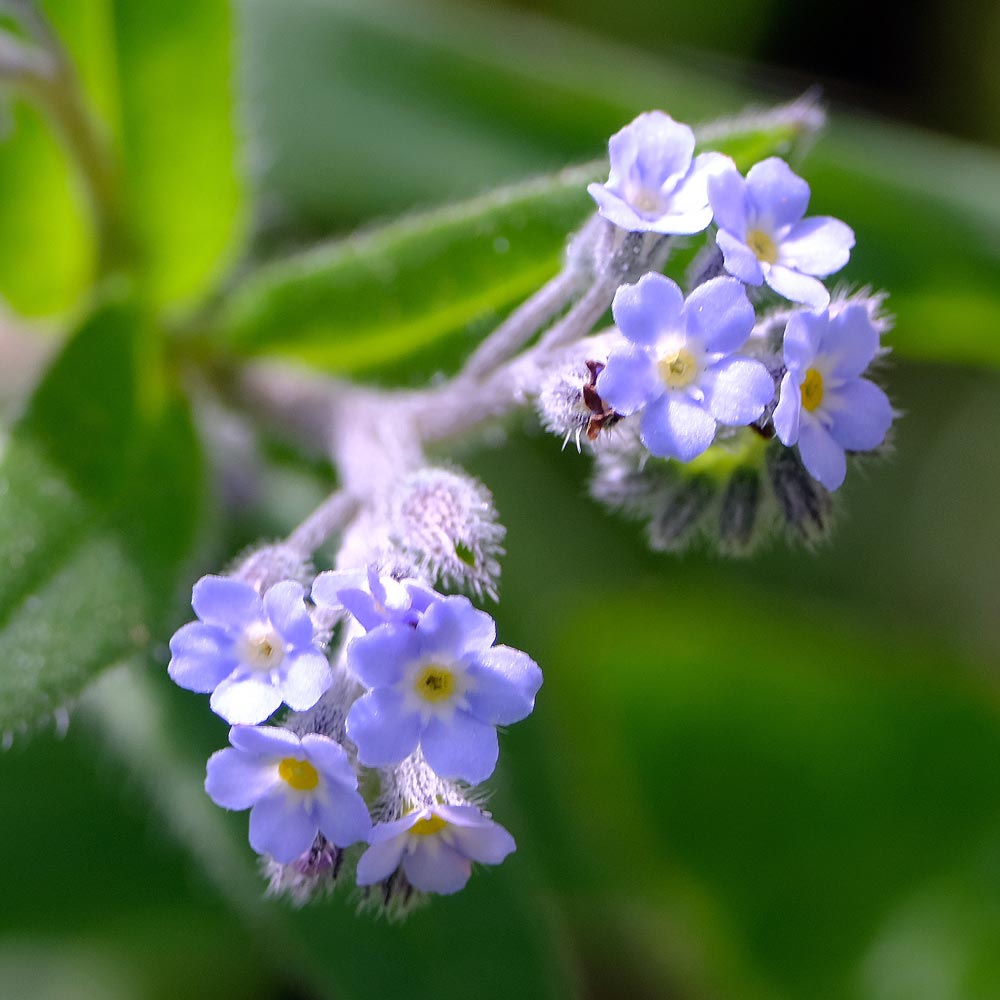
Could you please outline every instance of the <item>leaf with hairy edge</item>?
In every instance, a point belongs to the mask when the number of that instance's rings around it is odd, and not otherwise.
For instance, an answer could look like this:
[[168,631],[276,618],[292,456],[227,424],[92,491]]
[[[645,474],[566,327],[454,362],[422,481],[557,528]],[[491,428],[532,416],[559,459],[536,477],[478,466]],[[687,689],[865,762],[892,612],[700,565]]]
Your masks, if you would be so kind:
[[197,529],[202,485],[198,446],[186,407],[149,373],[151,360],[144,322],[133,306],[120,300],[100,305],[64,348],[36,391],[26,416],[14,429],[0,461],[0,732],[32,723],[76,695],[100,669],[144,650],[174,610],[179,573],[188,558]]
[[[749,93],[680,59],[652,58],[542,19],[452,3],[415,0],[304,0],[293,8],[258,0],[240,0],[240,74],[258,203],[276,237],[303,239],[417,205],[453,199],[600,152],[609,135],[641,111],[657,107],[692,122],[742,106]],[[996,365],[1000,359],[994,330],[1000,327],[1000,200],[1000,158],[990,151],[854,115],[837,118],[800,171],[813,187],[812,212],[842,217],[859,237],[850,264],[835,280],[887,289],[898,321],[891,342],[897,354],[921,359]],[[384,280],[359,283],[357,299],[344,292],[343,243],[265,269],[241,285],[237,315],[227,316],[227,344],[242,352],[281,354],[328,370],[362,372],[381,364],[380,377],[409,382],[437,369],[451,369],[481,335],[556,268],[563,237],[591,208],[585,195],[575,199],[555,180],[551,208],[537,185],[512,237],[491,225],[471,251],[492,276],[477,281],[478,304],[460,282],[477,272],[459,267],[430,239],[427,265],[415,275],[375,238],[351,244],[359,260]],[[767,155],[789,153],[776,132],[758,141],[743,135],[738,151],[726,141],[712,142],[748,166]],[[402,287],[426,288],[427,302],[440,297],[457,311],[434,313],[394,290],[397,273]],[[290,311],[284,334],[268,309],[285,298],[277,287],[287,280]],[[536,212],[552,212],[548,234],[532,244]],[[511,243],[506,255],[493,252],[497,233]]]
[[[263,266],[235,288],[219,318],[223,345],[238,355],[278,355],[336,373],[362,372],[411,382],[434,371],[456,367],[477,337],[556,272],[566,238],[595,209],[586,184],[607,173],[606,163],[598,161],[513,186],[455,205],[421,214]],[[790,147],[805,126],[785,117],[776,124],[735,121],[712,144],[733,156],[743,166],[753,162],[760,150],[770,153]]]

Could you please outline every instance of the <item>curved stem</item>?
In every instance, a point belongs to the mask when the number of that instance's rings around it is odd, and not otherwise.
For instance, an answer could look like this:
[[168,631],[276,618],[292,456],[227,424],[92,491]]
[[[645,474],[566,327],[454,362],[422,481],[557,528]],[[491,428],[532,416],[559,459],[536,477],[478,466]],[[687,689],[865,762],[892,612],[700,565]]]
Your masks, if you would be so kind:
[[77,166],[92,212],[98,245],[97,262],[98,277],[102,277],[122,269],[132,256],[133,244],[127,224],[123,182],[119,161],[109,137],[86,103],[71,60],[42,11],[30,0],[4,0],[33,37],[36,44],[27,44],[7,34],[0,35],[0,77],[15,84],[50,116]]

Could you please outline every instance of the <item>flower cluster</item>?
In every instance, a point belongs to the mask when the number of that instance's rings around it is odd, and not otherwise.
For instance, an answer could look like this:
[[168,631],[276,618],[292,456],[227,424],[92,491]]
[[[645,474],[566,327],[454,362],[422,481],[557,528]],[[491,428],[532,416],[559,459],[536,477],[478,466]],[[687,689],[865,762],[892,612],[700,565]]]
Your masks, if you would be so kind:
[[[231,724],[230,745],[209,759],[205,789],[214,802],[228,810],[250,809],[249,842],[270,866],[273,885],[303,900],[340,873],[345,850],[359,844],[368,845],[357,861],[357,885],[379,888],[385,905],[407,903],[418,893],[453,893],[466,885],[473,862],[498,865],[514,848],[514,839],[478,805],[470,788],[493,775],[499,751],[496,727],[520,721],[531,713],[542,678],[538,666],[524,653],[496,643],[494,620],[461,595],[444,596],[417,579],[396,579],[370,569],[319,573],[308,597],[300,584],[281,580],[260,593],[238,577],[205,577],[195,585],[192,604],[200,620],[181,627],[171,641],[170,675],[180,686],[211,695],[211,707]],[[342,643],[325,645],[320,639],[332,620],[338,620]],[[262,725],[283,703],[296,712],[279,724]]]
[[[826,536],[837,492],[855,455],[881,449],[896,414],[872,376],[888,326],[881,293],[829,291],[823,281],[848,264],[855,234],[839,219],[806,215],[811,189],[782,159],[771,156],[741,172],[732,158],[698,146],[693,130],[657,110],[640,116],[611,138],[608,182],[589,186],[598,210],[569,241],[562,271],[502,321],[454,377],[415,392],[391,393],[336,384],[328,398],[312,382],[303,389],[302,410],[320,398],[318,415],[305,422],[324,433],[341,486],[283,540],[253,552],[227,576],[206,576],[195,585],[191,601],[198,620],[182,626],[170,642],[169,675],[183,688],[210,695],[210,707],[231,725],[229,745],[208,760],[205,790],[224,809],[249,810],[249,842],[260,855],[271,889],[304,903],[353,870],[364,905],[397,915],[428,893],[453,893],[467,884],[474,863],[496,865],[515,849],[514,840],[484,809],[481,785],[493,775],[499,756],[498,730],[530,715],[543,676],[526,653],[498,644],[494,620],[471,600],[497,599],[504,532],[487,487],[452,465],[427,463],[425,450],[490,424],[534,399],[547,430],[594,449],[593,497],[644,524],[651,548],[674,551],[707,537],[725,554],[746,554],[775,525],[811,545]],[[727,124],[731,134],[811,132],[823,115],[807,101]],[[666,273],[678,237],[707,233],[684,275]],[[283,375],[269,389],[282,408],[295,394],[295,376]],[[332,556],[333,569],[316,574],[311,560]],[[614,328],[593,331],[610,306]]]
[[[659,111],[641,115],[611,138],[609,181],[589,186],[600,215],[617,230],[669,243],[669,235],[708,231],[708,243],[691,268],[687,293],[657,268],[619,286],[611,304],[616,330],[612,338],[594,338],[588,365],[597,380],[581,377],[579,364],[550,376],[538,398],[546,427],[580,441],[582,427],[595,446],[597,462],[592,487],[594,497],[646,522],[652,546],[674,550],[706,535],[724,552],[748,552],[769,526],[782,523],[807,542],[822,536],[829,524],[833,493],[843,484],[851,456],[881,447],[896,415],[884,391],[867,376],[884,351],[880,340],[888,325],[881,311],[882,295],[838,293],[833,299],[822,280],[845,267],[856,239],[847,224],[827,216],[806,216],[811,189],[781,158],[769,157],[742,174],[730,157],[708,151],[696,155],[693,131]],[[600,414],[598,430],[586,414]]]

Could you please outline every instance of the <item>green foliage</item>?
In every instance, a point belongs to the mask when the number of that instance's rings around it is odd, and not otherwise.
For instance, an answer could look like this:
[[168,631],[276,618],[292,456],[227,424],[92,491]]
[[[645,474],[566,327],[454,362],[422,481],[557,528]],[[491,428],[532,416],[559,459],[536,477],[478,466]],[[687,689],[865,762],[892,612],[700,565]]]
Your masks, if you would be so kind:
[[[556,28],[390,0],[327,4],[308,2],[280,10],[265,0],[243,0],[243,86],[251,97],[249,113],[257,197],[272,209],[272,225],[282,237],[308,235],[430,201],[447,200],[575,156],[597,156],[611,133],[640,111],[658,106],[687,121],[741,106],[749,97],[691,69],[636,60],[632,54]],[[329,370],[414,381],[437,369],[450,370],[475,340],[555,267],[568,224],[580,221],[591,206],[585,193],[574,197],[563,174],[521,189],[529,196],[508,206],[514,218],[485,197],[267,265],[238,285],[234,309],[221,317],[224,344],[243,353],[274,353]],[[898,355],[951,362],[996,363],[996,340],[981,331],[1000,327],[1000,243],[1000,161],[996,156],[888,125],[874,127],[836,120],[802,167],[814,188],[813,212],[838,215],[857,228],[858,246],[842,280],[891,290],[890,309],[899,317],[893,346]],[[789,136],[778,131],[716,143],[745,168],[764,156],[789,152]],[[581,180],[604,169],[596,163],[579,169]],[[465,225],[443,226],[465,212]]]
[[[126,193],[134,224],[133,263],[144,271],[150,292],[160,304],[192,299],[221,269],[242,227],[231,82],[229,5],[223,0],[180,5],[159,0],[134,4],[128,0],[49,0],[45,6],[73,59],[97,118],[97,127],[124,161]],[[91,207],[62,140],[37,106],[15,93],[14,124],[0,154],[0,292],[20,312],[31,315],[64,314],[83,300],[93,279],[95,250]]]
[[38,387],[25,418],[13,429],[0,463],[0,657],[0,731],[31,723],[76,695],[100,668],[145,650],[173,612],[177,588],[197,531],[202,488],[198,447],[185,405],[150,372],[156,372],[151,332],[136,307],[123,299],[101,304],[75,334]]
[[589,198],[584,188],[594,172],[578,169],[548,181],[531,182],[456,206],[418,216],[262,267],[234,289],[214,323],[226,348],[238,356],[273,354],[302,361],[326,371],[386,378],[386,364],[406,360],[403,380],[416,381],[444,365],[454,368],[475,342],[468,334],[470,325],[481,331],[555,274],[566,235],[587,215]]

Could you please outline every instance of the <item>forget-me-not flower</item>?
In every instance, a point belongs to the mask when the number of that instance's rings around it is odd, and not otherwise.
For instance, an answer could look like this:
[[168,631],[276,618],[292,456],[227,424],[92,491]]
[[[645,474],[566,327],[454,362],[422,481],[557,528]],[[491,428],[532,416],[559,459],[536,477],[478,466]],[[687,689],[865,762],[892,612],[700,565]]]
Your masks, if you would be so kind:
[[640,115],[609,140],[610,174],[606,184],[589,184],[588,191],[597,203],[601,215],[620,228],[634,232],[651,232],[665,234],[692,234],[705,230],[713,218],[707,195],[708,177],[732,161],[718,153],[705,153],[693,158],[695,139],[691,129],[660,111],[652,111]]
[[448,894],[462,890],[470,876],[472,862],[494,865],[502,862],[515,848],[515,842],[508,832],[483,814],[479,809],[469,806],[437,805],[411,812],[399,820],[374,826],[369,841],[370,845],[357,864],[357,881],[359,885],[368,885],[385,880],[400,867],[410,884],[421,891]]
[[439,776],[480,783],[492,774],[499,756],[496,726],[517,722],[529,715],[542,680],[541,670],[525,653],[508,647],[493,645],[496,634],[493,619],[460,595],[436,599],[414,625],[388,623],[352,640],[347,651],[347,665],[369,690],[353,704],[346,720],[347,734],[356,743],[361,764],[377,767],[398,764],[420,746],[427,763]]
[[880,335],[863,304],[852,304],[834,314],[799,311],[788,322],[784,337],[784,357],[787,371],[782,380],[773,419],[777,436],[787,447],[797,444],[806,470],[828,490],[837,490],[846,476],[846,451],[867,451],[881,445],[893,420],[893,409],[883,390],[867,379],[860,377],[880,350]]
[[713,442],[718,424],[741,426],[758,419],[774,394],[774,382],[763,363],[737,354],[752,331],[755,315],[741,282],[725,276],[702,283],[685,301],[679,286],[665,276],[651,271],[635,284],[620,287],[612,305],[616,325],[630,343],[626,349],[613,351],[594,385],[600,398],[625,417],[641,410],[641,439],[654,455],[688,461],[705,451]]
[[804,217],[810,195],[809,185],[794,173],[782,159],[773,156],[753,166],[744,179],[733,164],[710,177],[708,184],[709,199],[718,228],[717,243],[723,253],[726,270],[747,284],[757,286],[765,282],[781,296],[814,309],[826,309],[831,298],[820,279],[839,270],[848,262],[855,240],[853,231],[845,223],[830,217]]
[[277,862],[290,863],[310,849],[318,833],[339,848],[367,840],[372,826],[367,807],[357,789],[357,778],[341,745],[327,737],[313,732],[300,738],[288,730],[272,726],[234,726],[230,733],[231,746],[212,755],[207,764],[206,791],[216,804],[235,811],[250,808],[249,843],[258,853],[271,855]]
[[200,621],[189,623],[178,630],[170,641],[171,658],[168,668],[171,678],[181,687],[201,693],[211,693],[211,709],[231,723],[256,724],[268,718],[283,702],[296,711],[311,709],[332,683],[332,672],[325,655],[315,647],[313,624],[304,601],[304,587],[293,581],[282,581],[266,591],[263,599],[251,585],[230,577],[205,576],[195,584],[191,604]]
[[437,596],[433,590],[413,580],[397,580],[390,576],[381,576],[373,567],[366,571],[326,571],[317,576],[312,588],[312,598],[318,608],[329,611],[341,608],[350,612],[367,631],[386,623],[395,623],[415,625],[420,616]]

